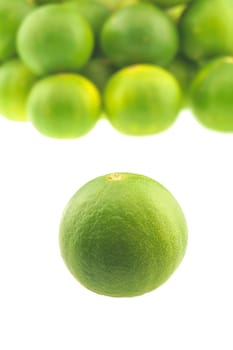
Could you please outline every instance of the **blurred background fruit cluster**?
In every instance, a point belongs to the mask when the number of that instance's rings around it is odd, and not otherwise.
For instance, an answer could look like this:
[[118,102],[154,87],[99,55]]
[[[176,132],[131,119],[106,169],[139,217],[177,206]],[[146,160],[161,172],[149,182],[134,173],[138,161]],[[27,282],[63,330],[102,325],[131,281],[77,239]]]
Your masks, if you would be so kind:
[[82,136],[92,129],[100,118],[107,118],[115,129],[127,135],[149,135],[158,133],[167,129],[174,123],[182,109],[190,108],[195,116],[204,126],[217,131],[233,132],[233,57],[233,11],[232,0],[153,0],[149,1],[127,0],[0,0],[0,114],[12,121],[30,121],[39,132],[49,137],[64,138],[74,138]]

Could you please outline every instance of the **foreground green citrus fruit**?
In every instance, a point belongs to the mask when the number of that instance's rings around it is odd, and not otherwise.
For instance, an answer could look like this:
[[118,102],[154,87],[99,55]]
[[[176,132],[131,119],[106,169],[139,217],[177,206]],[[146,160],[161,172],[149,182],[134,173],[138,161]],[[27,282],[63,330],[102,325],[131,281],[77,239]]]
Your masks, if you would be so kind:
[[72,198],[65,209],[60,226],[60,247],[62,256],[70,272],[87,288],[97,293],[114,297],[130,297],[140,295],[149,292],[158,287],[170,277],[180,263],[185,253],[187,241],[187,227],[183,213],[179,205],[172,195],[162,185],[147,177],[139,175],[126,173],[114,173],[94,179],[82,187]]
[[69,74],[59,74],[45,78],[37,83],[32,90],[28,99],[28,114],[31,121],[38,131],[47,136],[58,138],[73,138],[82,136],[93,128],[100,114],[100,96],[95,86],[85,78],[79,75]]
[[23,121],[27,120],[26,104],[29,93],[36,81],[36,77],[19,59],[15,59],[6,62],[6,63],[0,66],[0,114],[11,120],[16,121]]
[[200,70],[193,83],[191,90],[192,107],[194,114],[203,125],[213,130],[227,132],[233,132],[233,58],[231,57],[217,59],[209,63]]
[[84,18],[80,16],[78,12],[71,8],[61,5],[46,5],[39,8],[29,15],[20,27],[17,39],[18,50],[21,58],[36,74],[45,74],[55,72],[72,71],[77,69],[84,65],[88,60],[93,50],[93,35],[89,25]]
[[208,58],[213,58],[216,56],[233,55],[233,43],[232,39],[233,35],[233,5],[232,0],[196,0],[191,2],[181,19],[180,25],[181,41],[181,47],[186,56],[194,60],[202,60]]
[[150,4],[140,3],[125,7],[115,12],[105,23],[102,30],[101,37],[102,48],[105,53],[112,61],[115,65],[122,66],[137,63],[152,63],[162,65],[168,64],[173,59],[177,52],[178,48],[178,34],[175,25],[167,15],[160,9]]
[[34,9],[34,5],[30,1],[24,0],[0,0],[0,60],[4,61],[12,57],[16,54],[16,34],[19,27],[24,18]]
[[123,69],[114,74],[107,84],[104,95],[105,111],[110,122],[120,132],[131,135],[148,135],[161,132],[170,127],[176,119],[182,103],[182,95],[180,87],[176,79],[167,71],[160,67],[149,65],[135,65]]

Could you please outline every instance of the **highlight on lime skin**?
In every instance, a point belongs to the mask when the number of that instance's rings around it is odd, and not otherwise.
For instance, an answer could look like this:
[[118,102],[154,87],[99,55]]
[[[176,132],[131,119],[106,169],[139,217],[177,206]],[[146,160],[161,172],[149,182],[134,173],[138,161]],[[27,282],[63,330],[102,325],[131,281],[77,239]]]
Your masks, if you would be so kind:
[[138,296],[152,291],[168,280],[180,264],[185,254],[187,243],[187,224],[181,208],[170,192],[155,180],[142,175],[127,173],[113,173],[98,177],[87,183],[77,191],[66,206],[61,220],[59,238],[61,254],[65,264],[73,276],[86,288],[98,294],[114,297],[129,297]]

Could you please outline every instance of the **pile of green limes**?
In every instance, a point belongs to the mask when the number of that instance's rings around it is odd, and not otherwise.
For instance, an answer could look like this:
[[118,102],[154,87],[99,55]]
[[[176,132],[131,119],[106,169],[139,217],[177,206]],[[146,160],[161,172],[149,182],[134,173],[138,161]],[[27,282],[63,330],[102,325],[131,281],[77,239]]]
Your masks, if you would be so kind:
[[47,136],[59,138],[73,138],[82,136],[92,129],[100,117],[105,116],[117,130],[127,135],[149,135],[164,131],[172,125],[183,108],[191,108],[194,114],[201,123],[211,129],[227,132],[233,132],[233,11],[232,0],[154,0],[148,1],[126,0],[0,0],[0,114],[14,121],[31,121],[38,131]]

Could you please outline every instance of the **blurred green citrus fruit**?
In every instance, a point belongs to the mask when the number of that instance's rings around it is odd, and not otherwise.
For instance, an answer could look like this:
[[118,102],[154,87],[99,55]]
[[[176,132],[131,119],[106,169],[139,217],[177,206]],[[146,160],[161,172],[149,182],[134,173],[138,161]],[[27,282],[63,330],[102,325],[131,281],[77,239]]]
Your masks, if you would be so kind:
[[62,5],[46,5],[39,8],[29,15],[22,24],[18,32],[17,43],[19,53],[21,58],[24,62],[29,67],[37,74],[46,74],[55,72],[72,71],[77,69],[84,65],[90,57],[93,49],[93,34],[89,25],[85,19],[79,15],[78,11]]
[[108,59],[99,57],[101,58],[94,58],[87,63],[79,72],[79,73],[87,78],[93,82],[101,92],[103,91],[108,81],[112,75],[115,70],[115,69],[109,61]]
[[189,98],[190,100],[190,87],[194,78],[197,73],[199,68],[197,64],[181,56],[177,56],[176,59],[167,66],[166,69],[174,75],[179,83],[182,89],[183,95],[183,107],[187,107],[190,103]]
[[18,59],[14,59],[8,61],[4,64],[0,66],[0,114],[11,120],[16,121],[23,121],[27,120],[27,116],[26,107],[27,99],[30,92],[37,79],[35,75]]
[[85,18],[90,25],[92,29],[94,34],[98,37],[102,27],[108,16],[110,15],[111,11],[109,7],[99,1],[95,0],[65,0],[65,5],[72,8],[73,7],[79,14]]
[[16,55],[16,35],[19,27],[24,18],[34,9],[33,1],[21,0],[0,0],[0,60],[4,61],[9,59]]
[[105,111],[110,122],[117,130],[125,134],[132,135],[148,135],[164,131],[172,125],[176,119],[182,103],[182,95],[180,87],[174,76],[163,68],[151,65],[134,65],[123,69],[114,74],[109,81],[104,92],[104,99]]
[[43,5],[53,3],[62,3],[65,1],[63,0],[35,0],[36,3],[40,5]]
[[31,91],[28,101],[28,114],[31,121],[38,131],[47,136],[57,138],[73,138],[82,136],[91,130],[94,126],[100,114],[100,97],[97,89],[90,81],[80,75],[68,74],[59,74],[45,78],[38,82]]
[[171,7],[182,4],[186,4],[190,2],[192,0],[152,0],[153,3],[160,6],[165,7]]
[[191,97],[192,107],[194,114],[203,125],[213,130],[225,132],[233,132],[233,57],[222,58],[216,59],[204,66],[197,75],[193,83],[191,90]]
[[103,27],[101,35],[101,40],[103,51],[115,65],[121,66],[139,63],[152,63],[162,65],[168,64],[173,59],[177,52],[178,48],[178,34],[175,26],[171,19],[160,9],[150,4],[144,3],[140,3],[125,7],[115,12],[108,18]]
[[187,9],[183,14],[180,23],[181,47],[184,54],[191,59],[198,61],[219,56],[233,55],[233,5],[232,0],[196,0],[191,2]]

